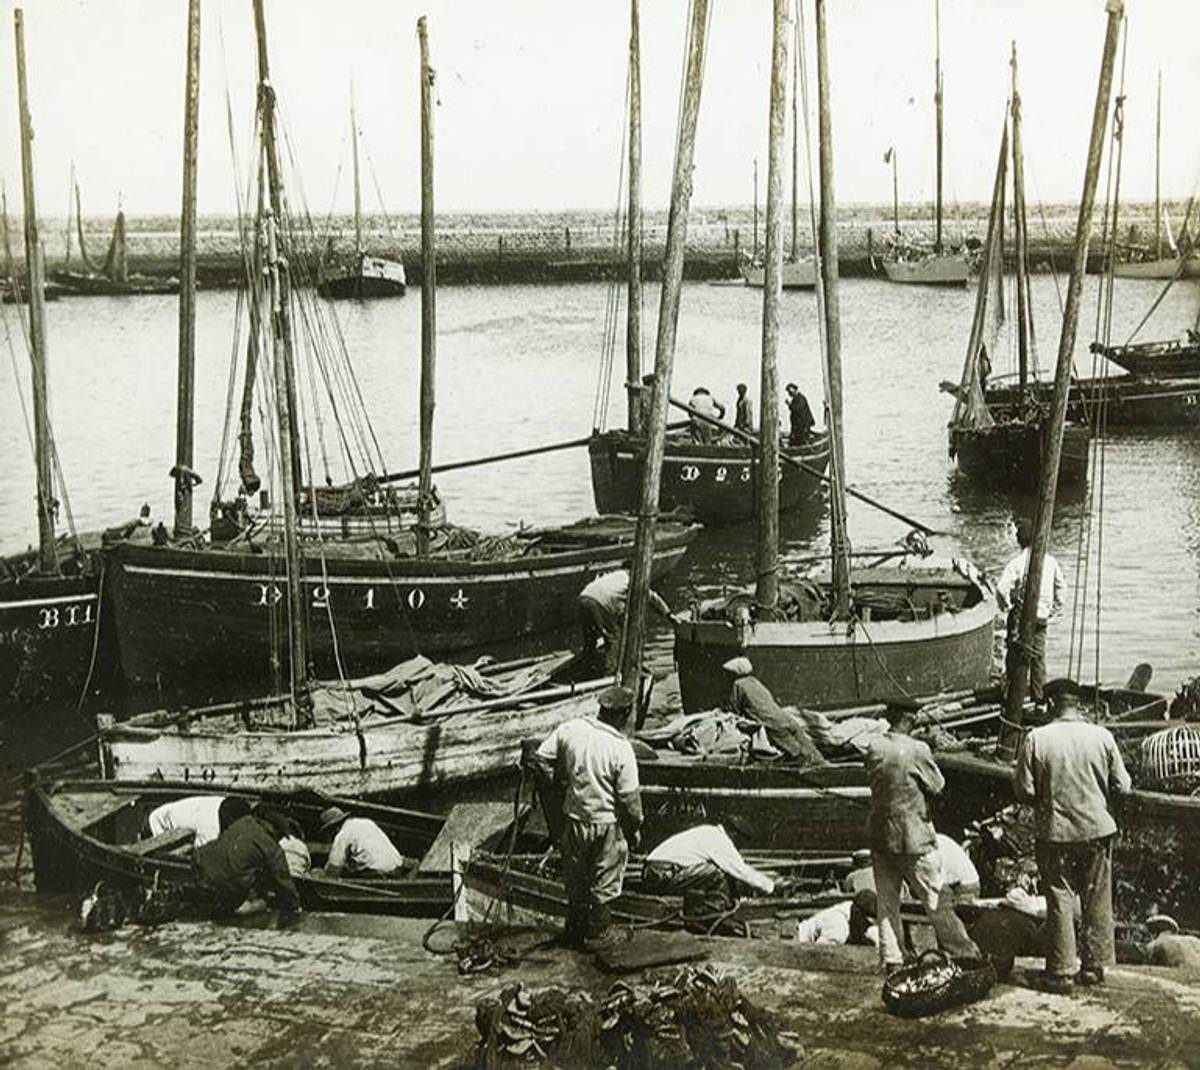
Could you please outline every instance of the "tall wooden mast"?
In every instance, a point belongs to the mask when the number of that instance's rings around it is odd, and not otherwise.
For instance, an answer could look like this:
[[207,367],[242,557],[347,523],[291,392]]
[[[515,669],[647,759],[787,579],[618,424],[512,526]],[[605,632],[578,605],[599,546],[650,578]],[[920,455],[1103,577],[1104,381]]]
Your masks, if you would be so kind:
[[791,10],[790,0],[774,0],[771,75],[769,98],[769,132],[763,311],[761,341],[759,458],[757,495],[756,602],[771,609],[778,601],[779,475],[778,381],[777,358],[779,327],[779,307],[782,287],[783,181],[787,110],[788,53]]
[[831,118],[825,0],[815,0],[817,40],[820,202],[818,231],[821,250],[821,281],[825,319],[828,392],[828,424],[831,441],[831,546],[834,611],[836,619],[844,619],[849,615],[850,592],[849,551],[846,510],[842,380],[840,342],[840,309],[838,289],[839,270],[836,204],[834,194],[832,123]]
[[358,266],[363,250],[360,172],[358,129],[354,96],[353,85],[351,85],[351,108],[350,112],[352,143],[354,198],[355,252],[355,270],[358,271]]
[[1023,165],[1022,120],[1021,100],[1018,85],[1017,51],[1013,41],[1010,58],[1012,86],[1011,110],[1012,114],[1012,152],[1014,191],[1013,209],[1015,238],[1018,363],[1019,375],[1018,384],[1020,401],[1024,402],[1028,385],[1029,371],[1030,312],[1027,299],[1027,235]]
[[641,403],[640,379],[642,372],[642,228],[641,173],[642,134],[641,125],[640,28],[640,0],[630,0],[631,21],[628,64],[629,92],[627,246],[628,272],[626,352],[627,413],[627,429],[632,434],[639,433],[640,404],[648,404],[648,399]]
[[1113,71],[1123,15],[1123,0],[1106,0],[1107,28],[1094,108],[1083,189],[1075,236],[1074,257],[1067,291],[1057,362],[1046,455],[1043,460],[1036,516],[1021,608],[1018,642],[1013,657],[1013,672],[1009,680],[1000,749],[1001,755],[1012,756],[1019,741],[1024,701],[1028,692],[1030,663],[1029,652],[1034,639],[1044,563],[1049,544],[1065,424],[1071,370],[1085,268],[1113,78]]
[[34,416],[34,437],[39,545],[39,568],[44,573],[55,573],[59,571],[55,534],[52,451],[49,415],[44,302],[44,265],[38,230],[32,151],[33,133],[27,86],[23,10],[18,7],[14,12],[24,208],[24,232],[29,310],[29,328],[32,371],[31,379]]
[[263,0],[254,0],[263,153],[266,159],[270,211],[264,216],[266,266],[269,283],[269,310],[271,326],[282,489],[287,596],[290,687],[298,726],[311,726],[313,720],[311,698],[308,688],[308,653],[306,608],[303,597],[303,560],[299,546],[297,508],[300,475],[298,423],[294,369],[294,352],[290,305],[289,265],[279,252],[279,230],[284,224],[282,177],[277,140],[275,94],[270,78]]
[[640,678],[642,653],[646,635],[646,616],[651,577],[660,486],[686,245],[689,206],[692,192],[692,171],[707,39],[709,0],[693,0],[683,97],[675,157],[657,330],[654,373],[635,544],[624,626],[620,668],[621,683],[635,689]]
[[1162,97],[1162,79],[1160,70],[1157,77],[1156,112],[1155,151],[1155,258],[1161,258],[1162,254],[1161,224],[1162,220],[1161,203],[1161,137],[1162,115],[1161,111]]
[[753,161],[753,259],[757,261],[759,252],[758,233],[759,204],[758,185],[758,159],[756,156]]
[[420,405],[420,438],[418,499],[419,523],[417,535],[419,552],[427,553],[433,502],[432,465],[432,447],[435,400],[436,324],[436,270],[432,90],[435,73],[430,67],[426,20],[422,16],[418,21],[420,59],[421,173],[422,299]]
[[936,189],[935,212],[935,234],[934,253],[939,256],[943,250],[943,87],[940,59],[940,0],[935,0],[935,100],[936,122]]
[[799,20],[793,20],[796,29],[793,36],[795,45],[792,56],[791,106],[791,250],[790,259],[794,262],[799,259],[799,138],[798,90],[799,76]]
[[200,0],[189,0],[186,67],[180,248],[180,288],[178,344],[176,443],[174,478],[174,532],[177,538],[193,533],[194,395],[196,268],[197,160],[199,114],[200,12]]

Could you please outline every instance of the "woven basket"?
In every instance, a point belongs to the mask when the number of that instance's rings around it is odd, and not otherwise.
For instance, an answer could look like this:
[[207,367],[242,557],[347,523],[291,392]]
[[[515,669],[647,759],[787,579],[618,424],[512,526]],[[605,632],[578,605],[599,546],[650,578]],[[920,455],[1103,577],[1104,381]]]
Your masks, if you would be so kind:
[[895,971],[885,979],[882,990],[882,999],[888,1011],[898,1016],[917,1017],[929,1015],[977,1001],[985,996],[996,981],[995,969],[990,960],[979,958],[953,959],[941,949],[933,949],[923,953],[914,964]]
[[1172,792],[1193,793],[1200,784],[1200,725],[1187,724],[1155,732],[1141,742],[1141,783],[1148,788]]

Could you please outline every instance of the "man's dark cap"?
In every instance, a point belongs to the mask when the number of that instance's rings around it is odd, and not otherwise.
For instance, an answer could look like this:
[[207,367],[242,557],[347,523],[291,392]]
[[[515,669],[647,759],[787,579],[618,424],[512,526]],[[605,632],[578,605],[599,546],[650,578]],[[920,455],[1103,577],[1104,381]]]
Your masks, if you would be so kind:
[[599,706],[602,711],[620,712],[628,710],[633,706],[634,695],[631,689],[618,685],[614,685],[603,690],[598,696]]
[[916,713],[921,709],[921,705],[913,700],[900,698],[888,701],[885,708],[884,717],[890,725],[894,725],[906,718]]
[[1059,678],[1046,683],[1043,690],[1046,698],[1056,704],[1064,700],[1079,700],[1081,693],[1080,685],[1075,681],[1067,678]]
[[742,815],[732,814],[723,818],[722,823],[727,832],[731,832],[747,841],[754,841],[757,837],[757,830],[753,821]]

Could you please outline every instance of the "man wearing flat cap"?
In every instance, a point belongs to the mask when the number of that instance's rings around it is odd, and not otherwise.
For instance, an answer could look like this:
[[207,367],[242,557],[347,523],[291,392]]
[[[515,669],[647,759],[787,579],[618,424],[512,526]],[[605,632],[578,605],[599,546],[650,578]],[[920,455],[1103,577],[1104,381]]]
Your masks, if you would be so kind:
[[568,902],[565,938],[570,945],[603,943],[611,927],[611,902],[621,894],[629,847],[638,845],[643,820],[635,751],[623,731],[634,706],[634,692],[616,685],[600,692],[598,715],[577,718],[559,725],[537,748],[535,762],[541,775],[552,779],[563,794],[562,866]]
[[[1042,891],[1047,901],[1047,951],[1042,987],[1061,994],[1071,990],[1074,982],[1093,985],[1103,983],[1105,967],[1116,961],[1112,904],[1112,847],[1117,827],[1109,807],[1113,796],[1130,792],[1131,780],[1111,731],[1087,720],[1080,706],[1077,686],[1070,681],[1051,681],[1046,690],[1054,706],[1055,720],[1030,731],[1020,744],[1014,776],[1014,793],[1019,800],[1032,803],[1035,811],[1036,855]],[[1076,941],[1073,904],[1077,895],[1082,906],[1080,968],[1076,974]]]
[[738,656],[727,660],[722,667],[732,680],[726,708],[740,718],[758,723],[764,727],[771,745],[783,753],[786,759],[799,761],[806,765],[829,764],[809,735],[807,728],[794,713],[780,707],[768,687],[753,674],[753,667],[748,657]]

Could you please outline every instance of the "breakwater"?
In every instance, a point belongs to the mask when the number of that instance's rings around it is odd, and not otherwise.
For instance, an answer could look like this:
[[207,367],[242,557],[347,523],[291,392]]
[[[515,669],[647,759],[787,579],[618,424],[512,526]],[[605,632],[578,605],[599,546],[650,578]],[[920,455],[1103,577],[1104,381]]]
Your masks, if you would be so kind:
[[[625,272],[621,242],[611,214],[583,211],[552,213],[446,213],[438,218],[438,281],[450,284],[489,284],[591,281],[621,278]],[[697,209],[689,226],[685,276],[697,280],[736,279],[740,262],[763,248],[764,230],[748,208]],[[876,258],[894,227],[889,208],[851,205],[839,208],[839,266],[843,277],[862,277],[877,274]],[[237,287],[243,276],[243,244],[236,218],[212,216],[201,219],[198,240],[198,279],[203,289]],[[178,271],[178,223],[173,217],[129,217],[127,235],[130,270],[167,277]],[[1065,270],[1072,253],[1076,208],[1070,205],[1052,205],[1031,214],[1029,258],[1034,271]],[[364,219],[364,245],[371,253],[402,261],[413,284],[422,281],[419,222],[416,216],[385,217],[373,215]],[[353,248],[354,231],[352,218],[334,217],[315,225],[306,264],[311,272],[322,257],[339,256]],[[945,220],[944,233],[948,245],[981,244],[986,234],[987,205],[962,205]],[[81,265],[75,235],[69,247],[64,220],[47,220],[41,225],[49,270]],[[644,265],[648,281],[659,277],[666,237],[665,212],[648,212],[644,228]],[[1145,240],[1154,234],[1151,205],[1122,205],[1121,240]],[[899,226],[908,239],[932,241],[933,225],[927,205],[902,205]],[[85,240],[94,262],[102,261],[113,221],[90,216],[84,220]],[[1094,226],[1088,270],[1099,269],[1100,218]],[[812,253],[811,237],[802,218],[796,246],[801,257]],[[1183,219],[1184,205],[1169,206],[1172,218]],[[785,248],[790,252],[790,228],[785,226]]]

